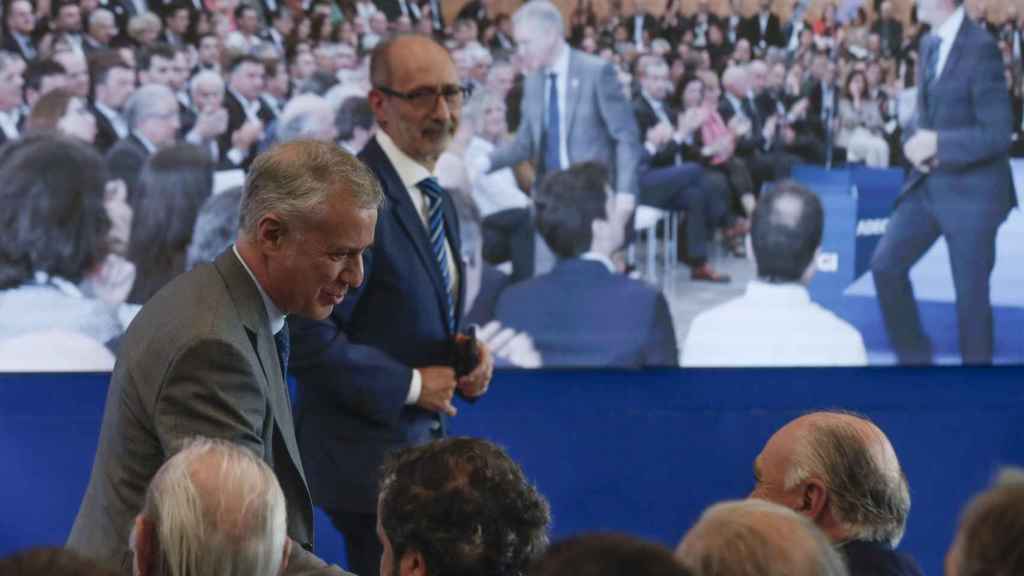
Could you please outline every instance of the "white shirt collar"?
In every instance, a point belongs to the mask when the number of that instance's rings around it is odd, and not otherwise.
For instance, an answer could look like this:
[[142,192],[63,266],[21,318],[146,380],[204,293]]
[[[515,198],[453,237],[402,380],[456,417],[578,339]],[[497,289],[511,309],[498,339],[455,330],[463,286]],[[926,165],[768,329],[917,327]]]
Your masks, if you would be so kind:
[[753,280],[747,285],[746,297],[762,302],[776,304],[805,304],[811,300],[807,289],[803,284],[793,282],[787,283],[770,283],[758,280]]
[[149,154],[155,153],[157,149],[156,145],[154,144],[147,138],[137,131],[133,131],[132,133],[142,144]]
[[603,254],[596,252],[587,252],[580,256],[581,260],[593,261],[601,263],[605,266],[610,273],[616,273],[616,269],[610,258]]
[[963,6],[959,6],[934,32],[935,36],[939,37],[943,45],[951,44],[955,39],[958,32],[965,17],[965,12]]
[[545,70],[545,75],[552,73],[557,74],[560,78],[564,78],[568,76],[570,55],[570,46],[562,41],[559,55],[551,66]]
[[270,333],[275,335],[284,327],[286,316],[273,302],[264,290],[247,264],[238,251],[237,247],[233,243],[232,251],[252,280],[256,286],[263,302],[268,316]]
[[378,130],[376,134],[378,142],[395,169],[406,188],[415,188],[418,183],[424,179],[436,175],[432,173],[424,166],[410,157],[399,148],[384,130]]

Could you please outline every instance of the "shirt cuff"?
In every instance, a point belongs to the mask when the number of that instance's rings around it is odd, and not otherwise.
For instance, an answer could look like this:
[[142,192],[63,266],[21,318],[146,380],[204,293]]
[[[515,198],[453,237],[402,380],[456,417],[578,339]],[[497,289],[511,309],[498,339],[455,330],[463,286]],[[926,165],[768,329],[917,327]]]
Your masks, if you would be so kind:
[[412,370],[412,376],[409,391],[405,404],[408,405],[413,405],[417,403],[421,395],[422,383],[422,377],[419,371],[415,369]]
[[245,157],[242,151],[236,148],[232,148],[227,152],[226,156],[233,164],[237,165],[241,165]]

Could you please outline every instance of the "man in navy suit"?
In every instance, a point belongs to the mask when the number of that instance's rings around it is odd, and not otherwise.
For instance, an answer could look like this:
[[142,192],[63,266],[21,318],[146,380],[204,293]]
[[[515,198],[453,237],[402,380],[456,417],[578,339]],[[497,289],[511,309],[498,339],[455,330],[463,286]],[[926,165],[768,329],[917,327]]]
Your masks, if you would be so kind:
[[536,196],[537,229],[560,260],[551,272],[507,288],[499,299],[496,316],[501,324],[526,333],[532,338],[545,366],[633,367],[678,365],[678,354],[674,329],[666,300],[663,295],[641,282],[615,272],[610,256],[620,249],[625,237],[624,218],[615,205],[617,197],[611,193],[603,167],[596,163],[581,163],[565,171],[555,173],[546,178]]
[[382,551],[376,532],[379,468],[389,454],[405,446],[422,444],[445,435],[445,417],[454,416],[453,393],[475,399],[486,392],[493,366],[489,349],[481,343],[476,345],[477,367],[461,377],[453,368],[458,352],[469,340],[459,334],[465,272],[460,256],[459,226],[450,195],[437,184],[434,166],[457,129],[465,94],[448,51],[425,36],[398,36],[377,45],[371,58],[370,75],[373,88],[368,97],[380,130],[358,156],[380,179],[387,201],[379,216],[373,247],[364,254],[365,283],[324,321],[297,321],[292,324],[292,365],[299,385],[298,434],[315,504],[322,506],[345,537],[350,569],[363,576],[376,576]]
[[993,328],[989,280],[995,261],[995,239],[999,227],[1016,201],[1008,156],[1012,129],[1012,113],[1003,73],[1003,65],[996,43],[986,30],[965,16],[961,0],[919,0],[918,11],[921,21],[930,24],[933,33],[922,40],[917,107],[917,130],[904,146],[904,152],[913,167],[871,265],[889,338],[901,364],[929,364],[932,360],[931,342],[923,332],[908,271],[941,235],[949,248],[959,327],[960,352],[964,363],[985,364],[993,360]]

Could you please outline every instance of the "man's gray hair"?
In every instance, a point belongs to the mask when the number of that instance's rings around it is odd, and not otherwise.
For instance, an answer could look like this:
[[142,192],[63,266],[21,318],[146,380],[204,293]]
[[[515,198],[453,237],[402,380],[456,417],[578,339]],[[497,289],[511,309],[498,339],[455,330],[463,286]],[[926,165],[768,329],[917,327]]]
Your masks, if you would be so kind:
[[812,477],[820,478],[829,488],[831,511],[851,537],[896,546],[903,537],[911,505],[908,483],[886,438],[888,456],[880,454],[869,445],[870,439],[865,436],[853,420],[862,420],[872,427],[884,438],[884,434],[868,419],[858,415],[837,412],[832,414],[845,417],[821,419],[809,422],[809,430],[794,447],[789,470],[785,474],[785,486],[787,490]]
[[225,84],[221,75],[211,70],[203,69],[194,75],[189,82],[189,92],[194,98],[196,87],[203,85],[217,85],[223,96],[225,89]]
[[240,207],[243,191],[243,186],[236,186],[211,196],[205,200],[198,213],[191,240],[186,252],[186,269],[191,269],[202,262],[211,262],[233,242],[238,233]]
[[306,93],[295,96],[287,102],[279,118],[276,136],[278,142],[285,142],[305,138],[312,138],[314,133],[323,127],[317,125],[317,112],[323,112],[333,120],[336,111],[326,99],[315,94]]
[[184,448],[165,463],[154,477],[147,491],[142,516],[153,523],[157,555],[155,564],[165,576],[276,576],[280,571],[286,539],[286,505],[283,493],[272,470],[250,450],[224,440],[197,438],[186,442]]
[[177,101],[171,89],[163,85],[153,84],[146,84],[134,92],[125,103],[124,112],[126,122],[131,129],[137,129],[142,120],[152,115],[162,101],[168,99]]
[[255,238],[259,221],[266,215],[274,213],[286,222],[302,223],[318,213],[332,194],[344,193],[359,209],[377,209],[383,201],[383,192],[377,178],[364,164],[332,142],[309,140],[292,140],[275,146],[255,159],[247,176],[240,212],[240,233]]
[[690,570],[702,576],[848,576],[846,564],[823,532],[808,519],[785,507],[762,500],[752,499],[720,503],[708,508],[676,548],[676,557]]
[[531,30],[537,33],[556,33],[563,38],[565,31],[562,13],[556,5],[548,0],[531,0],[521,6],[512,16],[513,25],[517,28],[524,26],[526,30]]
[[471,97],[464,105],[462,115],[462,121],[473,129],[474,134],[479,135],[483,129],[486,115],[486,109],[495,104],[501,105],[504,109],[506,107],[505,100],[498,95],[483,89],[479,89],[474,91]]
[[93,27],[103,19],[107,19],[113,22],[115,18],[113,12],[103,7],[98,7],[89,14],[87,21],[87,25],[90,30]]

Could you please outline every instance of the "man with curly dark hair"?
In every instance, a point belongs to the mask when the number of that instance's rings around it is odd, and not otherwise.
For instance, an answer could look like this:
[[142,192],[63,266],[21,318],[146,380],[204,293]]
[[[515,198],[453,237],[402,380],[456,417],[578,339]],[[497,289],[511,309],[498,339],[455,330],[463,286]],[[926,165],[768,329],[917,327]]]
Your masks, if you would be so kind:
[[521,468],[499,447],[485,440],[466,438],[448,438],[398,452],[383,468],[378,510],[378,533],[383,549],[380,570],[381,576],[406,576],[413,573],[431,576],[524,576],[529,565],[546,548],[550,511],[546,500],[526,479]]

